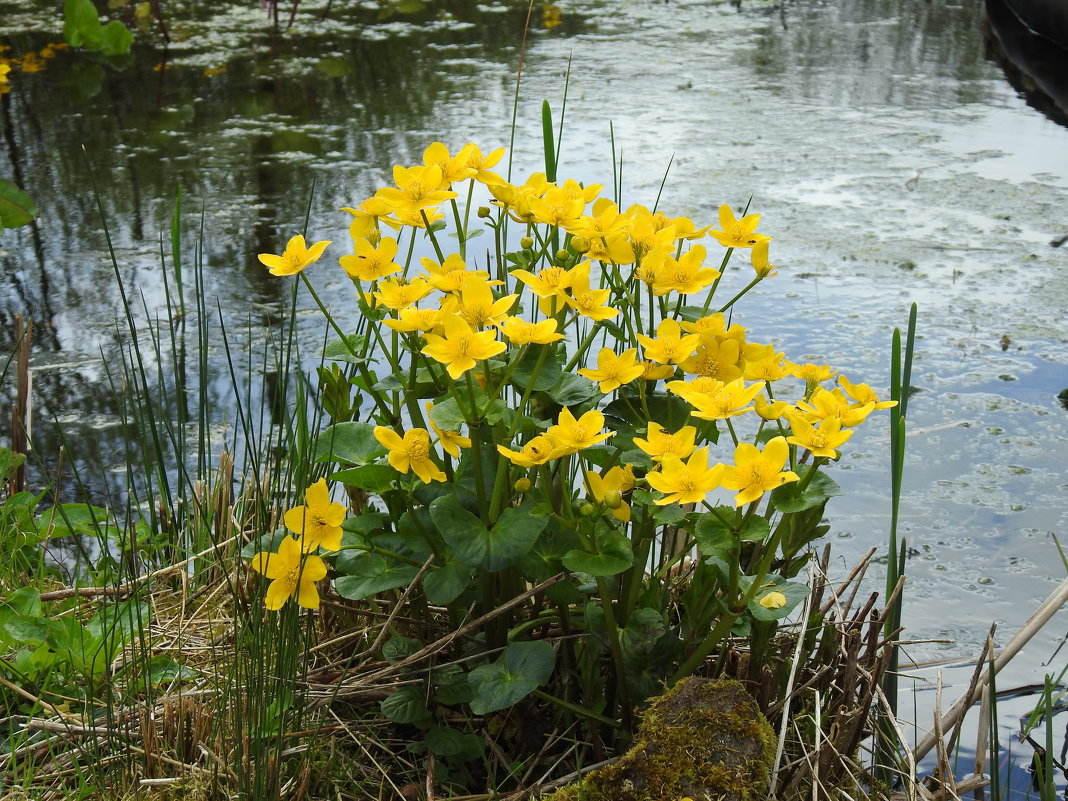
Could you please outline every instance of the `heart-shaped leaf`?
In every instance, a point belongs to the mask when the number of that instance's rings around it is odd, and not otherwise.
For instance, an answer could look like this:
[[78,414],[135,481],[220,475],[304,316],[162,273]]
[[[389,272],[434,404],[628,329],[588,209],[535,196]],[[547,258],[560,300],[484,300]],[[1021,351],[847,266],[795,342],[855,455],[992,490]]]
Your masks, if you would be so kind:
[[543,641],[513,643],[507,646],[495,662],[478,667],[469,674],[468,679],[476,694],[470,705],[474,714],[483,715],[512,706],[540,686],[548,681],[555,665],[555,652],[550,643]]

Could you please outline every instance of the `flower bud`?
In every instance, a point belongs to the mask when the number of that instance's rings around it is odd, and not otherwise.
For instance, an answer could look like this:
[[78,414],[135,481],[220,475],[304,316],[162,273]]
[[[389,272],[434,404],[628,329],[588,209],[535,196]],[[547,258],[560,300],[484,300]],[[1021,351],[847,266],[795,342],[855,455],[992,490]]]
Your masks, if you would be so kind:
[[613,490],[606,493],[603,499],[603,502],[606,507],[613,510],[620,508],[623,502],[621,493],[617,490]]
[[490,217],[491,211],[488,207],[484,206],[480,206],[477,210],[477,216],[484,219]]
[[571,253],[566,249],[561,249],[556,252],[555,256],[556,260],[560,262],[564,262],[570,259]]
[[590,244],[586,238],[579,236],[573,236],[570,241],[570,245],[573,250],[578,253],[584,253],[589,250]]
[[589,517],[593,515],[596,511],[594,506],[590,503],[586,502],[581,505],[579,510],[580,514],[584,517]]
[[519,493],[526,493],[531,489],[532,483],[529,478],[523,477],[514,482],[513,489]]
[[532,248],[534,244],[534,241],[530,236],[526,236],[520,239],[520,247],[524,249],[528,249]]

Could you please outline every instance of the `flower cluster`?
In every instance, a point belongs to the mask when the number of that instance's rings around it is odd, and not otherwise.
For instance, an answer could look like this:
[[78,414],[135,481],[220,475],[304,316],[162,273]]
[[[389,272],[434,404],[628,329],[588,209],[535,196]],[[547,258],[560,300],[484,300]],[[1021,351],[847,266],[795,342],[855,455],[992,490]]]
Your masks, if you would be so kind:
[[[653,509],[674,504],[712,509],[708,494],[721,490],[733,493],[734,507],[754,506],[784,484],[811,481],[817,467],[839,457],[839,450],[871,412],[888,407],[867,384],[853,383],[826,365],[795,364],[772,345],[750,339],[748,329],[727,316],[739,298],[778,271],[769,259],[770,237],[757,231],[761,217],[720,206],[715,222],[703,225],[636,204],[626,208],[601,194],[603,187],[534,174],[522,183],[510,183],[493,171],[505,151],[484,153],[472,143],[454,153],[436,142],[423,153],[423,164],[394,167],[392,184],[348,211],[352,252],[338,260],[351,280],[363,315],[353,355],[377,423],[372,433],[401,488],[410,473],[423,485],[448,481],[472,459],[495,464],[497,480],[484,481],[485,463],[475,469],[481,518],[488,524],[537,489],[547,508],[565,516],[573,499],[596,504],[607,526],[625,528],[632,520],[632,505],[639,489]],[[308,245],[295,235],[281,255],[262,254],[259,259],[276,275],[296,274],[321,257],[329,241]],[[752,272],[727,303],[712,304],[736,251],[748,252]],[[484,231],[493,237],[482,263],[468,253],[467,242]],[[393,382],[383,382],[365,366],[371,353],[389,366]],[[440,233],[452,223],[457,246],[446,254]],[[764,608],[778,609],[781,594],[775,589],[758,600]],[[475,191],[487,201],[476,214],[483,231],[470,223]],[[731,438],[730,458],[715,459],[722,435]],[[269,605],[283,595],[280,589],[268,592]],[[720,250],[718,262],[708,263],[712,247]],[[434,253],[417,257],[417,246]]]

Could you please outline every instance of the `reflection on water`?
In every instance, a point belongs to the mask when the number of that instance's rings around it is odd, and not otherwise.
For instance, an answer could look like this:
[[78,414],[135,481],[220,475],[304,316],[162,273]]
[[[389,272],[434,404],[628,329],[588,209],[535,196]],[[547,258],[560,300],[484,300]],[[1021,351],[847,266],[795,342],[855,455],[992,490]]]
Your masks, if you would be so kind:
[[[561,5],[560,25],[530,35],[516,145],[516,176],[537,169],[538,107],[543,96],[558,104],[571,62],[563,167],[586,180],[610,183],[609,120],[623,158],[624,199],[651,203],[673,154],[663,208],[707,221],[722,201],[739,208],[753,195],[782,273],[745,312],[755,340],[780,342],[794,360],[822,356],[851,376],[884,385],[890,329],[904,323],[912,298],[921,310],[907,477],[906,533],[915,549],[906,619],[915,637],[939,640],[912,648],[915,659],[973,654],[995,616],[1008,636],[1063,573],[1047,535],[1068,530],[1063,463],[1068,419],[1055,394],[1068,385],[1066,249],[1049,244],[1068,233],[1068,132],[1028,108],[984,55],[981,0],[863,0],[718,3],[701,0],[585,0]],[[312,5],[293,30],[273,36],[256,6],[211,4],[211,19],[172,28],[176,40],[168,51],[142,36],[126,69],[116,71],[75,52],[58,53],[43,72],[23,75],[0,101],[0,175],[17,174],[43,210],[37,226],[4,233],[0,245],[0,340],[20,310],[37,322],[35,397],[38,418],[115,419],[103,364],[115,354],[117,298],[89,178],[91,164],[125,282],[142,317],[155,317],[167,302],[159,254],[177,185],[184,187],[188,255],[203,225],[204,294],[219,298],[224,320],[265,326],[290,286],[267,276],[254,254],[275,251],[299,228],[314,183],[310,237],[346,242],[347,215],[337,213],[387,181],[391,164],[416,162],[428,142],[506,144],[525,3],[444,3],[418,20],[394,17],[379,25],[354,24],[355,9],[316,22]],[[887,526],[885,443],[869,431],[836,468],[848,494],[832,510],[843,555],[883,542]],[[0,0],[0,41],[24,53],[54,39],[54,31],[32,24],[24,3]],[[312,277],[343,314],[351,313],[343,274],[325,264]],[[209,402],[225,404],[230,382],[219,363],[202,379]],[[87,425],[100,452],[122,458],[120,429]]]

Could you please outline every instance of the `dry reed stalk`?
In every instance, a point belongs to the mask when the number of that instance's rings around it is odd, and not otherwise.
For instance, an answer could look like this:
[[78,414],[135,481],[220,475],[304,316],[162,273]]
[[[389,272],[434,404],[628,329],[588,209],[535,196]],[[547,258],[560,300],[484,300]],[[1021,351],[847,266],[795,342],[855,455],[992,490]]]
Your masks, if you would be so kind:
[[[1065,578],[1054,592],[1035,610],[1022,627],[1010,640],[994,661],[992,669],[995,674],[1001,670],[1068,600],[1068,578]],[[991,668],[986,668],[976,686],[969,688],[950,708],[940,721],[940,725],[944,728],[956,725],[958,721],[973,704],[980,699],[982,689],[990,682]],[[933,733],[928,733],[917,745],[913,753],[915,760],[921,760],[937,743],[937,736]]]

